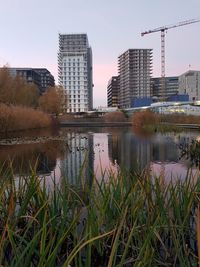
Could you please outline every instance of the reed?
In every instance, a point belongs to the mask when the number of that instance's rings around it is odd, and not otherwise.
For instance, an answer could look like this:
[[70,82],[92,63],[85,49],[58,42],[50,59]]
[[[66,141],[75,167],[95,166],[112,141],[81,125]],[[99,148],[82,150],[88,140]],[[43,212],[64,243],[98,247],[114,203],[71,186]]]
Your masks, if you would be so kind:
[[52,177],[51,188],[48,188],[45,177],[37,177],[34,167],[29,176],[13,177],[12,165],[6,169],[1,165],[0,173],[0,266],[7,266],[89,266],[153,266],[197,266],[199,259],[199,205],[200,179],[189,173],[185,179],[176,183],[172,181],[166,184],[162,181],[161,177],[153,178],[147,173],[132,175],[124,171],[116,175],[109,173],[109,179],[105,179],[104,172],[102,179],[98,181],[94,176],[91,184],[81,183],[79,187],[73,187],[67,183],[67,179],[63,179],[60,184],[55,184],[55,177]]

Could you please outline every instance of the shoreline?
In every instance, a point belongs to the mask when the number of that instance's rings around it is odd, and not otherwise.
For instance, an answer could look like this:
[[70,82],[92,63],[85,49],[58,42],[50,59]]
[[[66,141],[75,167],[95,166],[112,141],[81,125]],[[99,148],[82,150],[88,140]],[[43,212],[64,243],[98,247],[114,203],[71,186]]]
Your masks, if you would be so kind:
[[132,122],[92,122],[86,121],[82,122],[78,121],[80,122],[61,122],[58,124],[62,127],[70,127],[68,126],[75,127],[119,127],[128,126],[132,126]]

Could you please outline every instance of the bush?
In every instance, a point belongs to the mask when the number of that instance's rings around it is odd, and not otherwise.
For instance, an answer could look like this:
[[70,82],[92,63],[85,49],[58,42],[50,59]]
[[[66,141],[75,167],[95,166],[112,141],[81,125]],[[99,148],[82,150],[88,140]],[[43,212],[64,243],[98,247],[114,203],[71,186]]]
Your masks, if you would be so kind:
[[106,113],[104,116],[105,123],[106,122],[125,122],[126,120],[124,113],[120,111],[113,111],[115,112]]
[[142,111],[136,112],[132,115],[131,120],[134,125],[139,126],[154,124],[160,123],[159,122],[160,120],[160,116],[157,114],[149,110],[144,110],[146,111]]
[[41,111],[33,109],[33,108],[24,107],[8,106],[4,104],[0,104],[0,132],[2,132],[7,133],[8,131],[23,130],[36,128],[40,128],[47,127],[51,125],[51,119],[48,115]]

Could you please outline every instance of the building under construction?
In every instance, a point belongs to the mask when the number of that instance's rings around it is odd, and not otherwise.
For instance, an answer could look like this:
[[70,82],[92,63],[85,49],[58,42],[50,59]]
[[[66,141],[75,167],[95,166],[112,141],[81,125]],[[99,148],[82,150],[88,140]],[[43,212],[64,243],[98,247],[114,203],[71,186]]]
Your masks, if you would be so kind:
[[143,99],[151,97],[151,85],[152,63],[152,49],[129,49],[118,57],[118,68],[120,80],[119,93],[119,108],[130,108],[132,105],[134,99],[138,98]]

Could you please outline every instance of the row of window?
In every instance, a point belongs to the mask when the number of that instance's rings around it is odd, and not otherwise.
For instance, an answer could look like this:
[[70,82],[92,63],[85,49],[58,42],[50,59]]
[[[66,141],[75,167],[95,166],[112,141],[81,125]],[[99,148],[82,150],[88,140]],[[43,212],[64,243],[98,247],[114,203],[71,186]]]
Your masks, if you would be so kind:
[[82,73],[78,72],[63,72],[63,75],[68,76],[76,75],[81,76],[86,76],[87,74],[87,72]]
[[83,82],[83,80],[87,81],[87,77],[81,76],[82,77],[78,76],[70,76],[68,77],[64,76],[60,76],[59,79],[62,80],[66,80],[64,81],[69,80],[69,81],[74,80],[75,81],[80,80],[78,81],[82,80]]
[[83,98],[87,98],[87,94],[76,95],[72,93],[70,94],[68,94],[69,100],[74,98],[75,99],[80,98],[78,99]]
[[87,90],[88,87],[86,86],[85,85],[82,89],[81,86],[70,86],[64,85],[66,91],[67,90],[71,90],[69,91],[73,90],[77,90],[78,88],[78,90],[83,89]]
[[82,66],[80,67],[81,66],[72,67],[66,66],[68,67],[64,66],[64,65],[63,63],[62,71],[87,71],[87,68]]
[[89,101],[86,99],[80,99],[82,100],[78,99],[79,100],[76,99],[72,100],[71,98],[69,101],[70,105],[72,103],[76,104],[77,103],[84,103],[82,102],[86,103]]
[[65,66],[70,66],[68,67],[74,66],[72,67],[79,66],[87,66],[87,63],[85,62],[79,62],[75,63],[77,62],[70,63],[72,62],[67,62],[66,64],[65,60],[62,65]]

